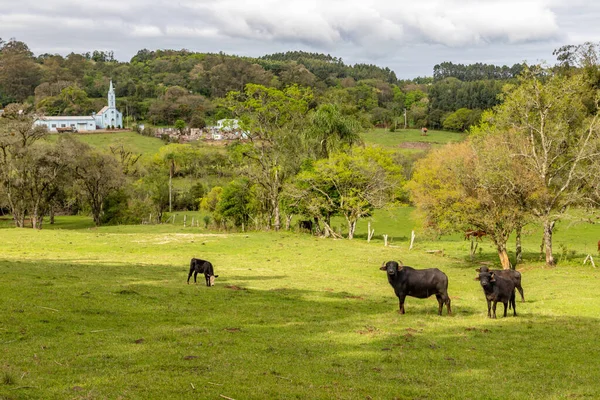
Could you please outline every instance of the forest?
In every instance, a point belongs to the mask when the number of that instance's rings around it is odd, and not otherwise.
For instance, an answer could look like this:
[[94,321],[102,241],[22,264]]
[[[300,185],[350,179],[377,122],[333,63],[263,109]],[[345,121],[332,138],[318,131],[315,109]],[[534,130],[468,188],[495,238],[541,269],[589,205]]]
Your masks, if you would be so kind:
[[[250,58],[176,50],[141,50],[128,62],[116,62],[111,52],[35,56],[25,43],[12,39],[0,42],[0,102],[5,106],[0,122],[0,205],[18,227],[42,228],[45,217],[51,224],[56,214],[90,213],[96,225],[161,221],[173,210],[205,210],[205,224],[220,229],[289,229],[294,217],[314,221],[321,236],[353,239],[357,221],[384,207],[412,204],[421,212],[425,228],[438,233],[474,228],[486,231],[496,246],[503,268],[514,267],[507,257],[507,238],[533,220],[543,225],[546,262],[552,266],[552,228],[570,207],[599,207],[600,145],[598,113],[600,65],[596,62],[599,46],[589,43],[557,49],[557,66],[521,65],[497,67],[483,64],[463,65],[446,62],[433,67],[433,76],[400,81],[390,69],[364,64],[346,65],[339,57],[297,51]],[[31,125],[36,115],[87,115],[103,107],[110,79],[115,83],[118,109],[123,110],[126,126],[134,128],[140,123],[156,126],[182,126],[202,128],[222,118],[239,118],[248,137],[218,148],[195,144],[170,143],[147,157],[122,142],[102,151],[70,135],[50,135],[41,127]],[[416,155],[364,144],[363,133],[376,127],[391,133],[422,127],[470,133],[465,141]],[[332,217],[344,218],[345,233],[332,228]]]
[[[26,44],[15,39],[0,40],[0,105],[25,102],[32,104],[36,112],[47,116],[64,115],[88,115],[100,109],[104,104],[110,79],[115,85],[117,105],[127,119],[127,127],[143,121],[156,125],[173,125],[178,119],[193,127],[201,127],[231,115],[229,110],[221,106],[221,100],[231,91],[243,91],[246,84],[252,83],[280,89],[294,84],[314,90],[316,102],[336,99],[345,114],[354,114],[363,127],[419,127],[463,131],[466,125],[484,110],[497,103],[502,84],[516,78],[524,66],[500,67],[485,64],[459,65],[446,62],[433,67],[433,78],[420,77],[410,80],[398,80],[394,72],[387,68],[364,64],[347,65],[339,58],[321,54],[293,51],[250,58],[223,54],[196,53],[185,50],[141,50],[128,62],[120,62],[114,59],[112,52],[97,51],[63,56],[56,54],[33,55]],[[469,118],[464,119],[464,109],[468,110]]]

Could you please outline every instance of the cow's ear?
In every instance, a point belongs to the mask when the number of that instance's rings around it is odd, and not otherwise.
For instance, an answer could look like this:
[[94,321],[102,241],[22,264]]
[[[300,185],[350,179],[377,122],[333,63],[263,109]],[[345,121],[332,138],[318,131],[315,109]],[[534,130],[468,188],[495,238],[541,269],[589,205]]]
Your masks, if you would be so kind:
[[490,282],[495,282],[495,274],[493,273],[491,273],[491,277]]
[[384,264],[383,266],[378,269],[384,271],[388,269],[386,267]]
[[473,280],[480,281],[480,276],[478,276]]
[[481,272],[481,268],[477,268],[476,271],[477,272]]

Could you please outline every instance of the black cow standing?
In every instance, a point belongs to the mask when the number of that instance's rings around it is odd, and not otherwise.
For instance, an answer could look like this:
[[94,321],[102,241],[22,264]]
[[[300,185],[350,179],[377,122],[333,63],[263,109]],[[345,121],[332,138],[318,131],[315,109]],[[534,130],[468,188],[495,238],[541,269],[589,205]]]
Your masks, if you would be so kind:
[[403,266],[394,260],[383,264],[380,270],[387,271],[388,280],[399,300],[399,313],[404,315],[405,311],[404,306],[405,297],[410,296],[418,298],[427,298],[435,294],[439,305],[438,314],[442,316],[443,305],[446,304],[448,316],[451,314],[451,301],[447,293],[448,283],[448,278],[443,272],[436,268],[418,270],[407,266]]
[[[496,318],[496,310],[497,302],[502,302],[504,305],[504,317],[507,317],[507,306],[512,307],[514,316],[517,316],[516,310],[515,291],[515,287],[514,282],[510,279],[504,278],[491,271],[487,271],[485,272],[480,272],[476,280],[480,281],[482,287],[487,300],[488,312],[488,317],[492,318]],[[493,317],[490,311],[491,309],[493,312]]]
[[525,302],[523,289],[521,285],[521,273],[518,271],[510,269],[495,270],[491,270],[484,266],[475,270],[478,272],[492,272],[499,276],[512,280],[516,288],[519,292],[523,302]]
[[213,265],[208,261],[195,258],[192,258],[190,264],[190,268],[187,280],[188,285],[193,273],[194,279],[194,283],[196,283],[196,278],[199,273],[204,274],[206,281],[206,286],[214,286],[214,280],[219,276],[214,274]]

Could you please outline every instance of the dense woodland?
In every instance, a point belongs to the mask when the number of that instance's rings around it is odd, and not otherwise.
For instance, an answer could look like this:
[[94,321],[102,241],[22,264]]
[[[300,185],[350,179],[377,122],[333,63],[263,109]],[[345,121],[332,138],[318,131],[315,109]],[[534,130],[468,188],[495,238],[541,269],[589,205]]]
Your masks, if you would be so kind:
[[[128,62],[116,62],[111,52],[35,56],[23,41],[0,41],[0,102],[5,106],[0,122],[0,206],[13,217],[16,226],[42,228],[45,217],[51,223],[55,213],[90,213],[96,223],[138,223],[149,214],[161,222],[168,211],[203,208],[208,214],[203,223],[222,229],[288,229],[294,216],[315,222],[319,234],[330,238],[343,236],[331,227],[331,217],[343,217],[348,228],[344,235],[351,240],[358,220],[387,205],[411,203],[419,208],[426,228],[439,233],[474,228],[486,231],[496,246],[503,266],[508,269],[507,237],[529,223],[543,223],[547,264],[552,265],[552,236],[554,224],[571,207],[599,207],[600,145],[598,113],[600,70],[598,45],[565,46],[555,51],[559,65],[552,67],[517,65],[509,67],[444,63],[433,67],[433,77],[401,81],[387,68],[361,64],[350,66],[334,56],[301,52],[278,53],[254,59],[220,54],[195,53],[185,50],[141,50]],[[170,144],[145,162],[123,142],[104,153],[70,136],[50,137],[44,128],[31,126],[35,115],[88,115],[104,106],[110,79],[115,83],[118,109],[123,110],[127,123],[203,127],[221,118],[238,118],[249,136],[218,151],[198,144]],[[466,142],[436,150],[417,161],[402,153],[362,146],[360,133],[376,125],[394,131],[406,127],[422,127],[471,132]],[[184,189],[173,187],[178,178],[189,182]]]
[[341,59],[327,55],[297,51],[268,55],[258,58],[239,57],[225,54],[194,53],[187,50],[141,50],[128,62],[115,61],[112,52],[96,51],[80,54],[71,53],[65,57],[55,54],[34,55],[25,43],[13,39],[0,42],[0,105],[26,101],[34,106],[36,112],[46,115],[88,115],[104,106],[110,79],[115,84],[118,108],[123,111],[129,125],[142,120],[157,125],[173,125],[179,118],[192,127],[200,127],[232,114],[221,106],[221,101],[229,91],[242,91],[248,82],[279,89],[295,84],[313,89],[316,102],[335,101],[346,114],[355,114],[363,126],[405,127],[405,121],[407,126],[463,130],[486,109],[496,104],[503,83],[515,79],[524,66],[500,67],[483,64],[463,65],[443,62],[433,68],[433,78],[418,77],[412,80],[398,80],[394,72],[387,68],[364,64],[346,65]]

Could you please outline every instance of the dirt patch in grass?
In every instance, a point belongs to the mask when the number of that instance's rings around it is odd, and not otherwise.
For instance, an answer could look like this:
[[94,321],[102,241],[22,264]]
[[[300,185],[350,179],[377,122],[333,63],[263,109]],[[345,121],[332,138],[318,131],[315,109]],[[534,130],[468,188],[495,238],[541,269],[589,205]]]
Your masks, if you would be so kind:
[[404,142],[397,145],[401,148],[412,149],[421,149],[426,150],[430,148],[431,148],[431,143],[419,142]]
[[231,290],[245,290],[247,289],[243,288],[233,285],[228,285],[224,287]]

